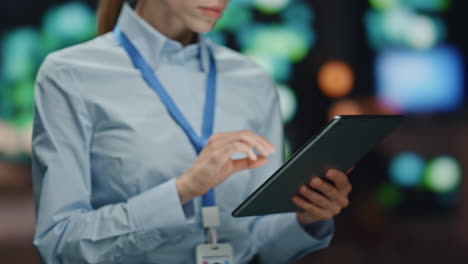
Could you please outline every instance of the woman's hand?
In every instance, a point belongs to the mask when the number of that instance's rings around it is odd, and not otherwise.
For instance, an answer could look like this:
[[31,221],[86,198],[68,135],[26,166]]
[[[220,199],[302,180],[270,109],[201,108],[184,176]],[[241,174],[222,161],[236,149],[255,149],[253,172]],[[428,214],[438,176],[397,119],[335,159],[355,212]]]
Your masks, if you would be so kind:
[[[206,145],[190,168],[180,177],[176,181],[176,186],[181,202],[185,203],[196,196],[202,195],[215,186],[221,183],[235,172],[246,169],[256,168],[266,164],[266,157],[274,151],[274,145],[262,137],[248,130],[242,130],[233,132],[217,133],[211,136]],[[239,152],[247,154],[247,158],[235,160],[231,159],[232,155]],[[262,156],[257,156],[253,151],[254,147]]]
[[340,213],[343,208],[347,207],[349,203],[348,196],[351,191],[351,185],[346,174],[340,171],[334,170],[328,170],[325,177],[334,183],[332,184],[317,177],[314,178],[309,181],[308,185],[303,185],[299,190],[300,195],[295,195],[292,199],[297,206],[303,209],[303,211],[297,213],[297,217],[300,224],[304,227],[321,220],[328,220]]

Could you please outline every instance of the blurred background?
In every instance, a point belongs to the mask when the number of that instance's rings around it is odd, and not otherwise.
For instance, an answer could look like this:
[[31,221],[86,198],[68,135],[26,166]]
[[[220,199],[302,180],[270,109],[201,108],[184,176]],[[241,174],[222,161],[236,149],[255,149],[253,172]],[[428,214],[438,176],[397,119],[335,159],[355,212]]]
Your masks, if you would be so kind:
[[[286,159],[290,156],[333,116],[339,114],[405,114],[407,118],[400,128],[360,161],[350,176],[354,187],[351,197],[351,205],[336,218],[336,235],[330,247],[305,257],[299,263],[468,263],[468,182],[465,176],[468,171],[468,130],[466,88],[468,41],[466,28],[468,24],[468,1],[459,0],[231,0],[230,6],[209,36],[212,40],[244,53],[266,69],[277,82],[285,128]],[[0,10],[0,263],[40,263],[31,242],[34,231],[34,205],[32,197],[30,159],[34,76],[46,55],[55,50],[86,41],[96,36],[96,1],[23,0],[19,1],[4,1]]]

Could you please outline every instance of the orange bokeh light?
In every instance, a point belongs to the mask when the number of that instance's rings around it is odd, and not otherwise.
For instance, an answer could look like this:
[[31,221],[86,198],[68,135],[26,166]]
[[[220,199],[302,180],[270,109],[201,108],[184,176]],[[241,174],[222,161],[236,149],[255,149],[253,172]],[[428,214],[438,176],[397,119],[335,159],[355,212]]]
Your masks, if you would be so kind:
[[342,97],[348,95],[351,91],[353,87],[354,83],[354,74],[350,66],[346,63],[342,61],[337,60],[333,60],[325,63],[320,69],[318,75],[318,81],[319,87],[323,94],[330,97],[335,98]]
[[345,98],[347,99],[339,99],[332,103],[329,108],[327,115],[328,119],[332,119],[335,115],[385,115],[400,114],[400,113],[383,105],[374,97],[370,97],[360,97],[353,99]]
[[339,115],[360,115],[364,114],[362,109],[358,102],[354,100],[347,99],[343,99],[338,101],[331,105],[331,106],[328,113],[328,119],[332,119],[334,116]]

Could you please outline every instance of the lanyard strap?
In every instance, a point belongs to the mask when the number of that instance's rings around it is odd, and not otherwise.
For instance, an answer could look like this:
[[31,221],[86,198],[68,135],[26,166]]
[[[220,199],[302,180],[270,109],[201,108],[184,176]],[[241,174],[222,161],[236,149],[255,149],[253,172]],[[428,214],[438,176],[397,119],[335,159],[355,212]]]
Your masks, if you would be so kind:
[[[150,87],[154,90],[166,107],[167,110],[173,119],[185,132],[196,151],[197,155],[202,151],[208,139],[213,133],[214,114],[216,93],[216,75],[217,77],[216,62],[213,53],[209,47],[208,48],[210,65],[206,85],[206,96],[203,117],[202,136],[198,136],[196,132],[179,109],[156,76],[151,68],[137,49],[120,28],[119,26],[115,26],[113,33],[116,40],[126,51],[135,67],[139,69],[144,79]],[[203,206],[206,207],[215,205],[215,197],[213,189],[210,189],[207,193],[203,195]]]

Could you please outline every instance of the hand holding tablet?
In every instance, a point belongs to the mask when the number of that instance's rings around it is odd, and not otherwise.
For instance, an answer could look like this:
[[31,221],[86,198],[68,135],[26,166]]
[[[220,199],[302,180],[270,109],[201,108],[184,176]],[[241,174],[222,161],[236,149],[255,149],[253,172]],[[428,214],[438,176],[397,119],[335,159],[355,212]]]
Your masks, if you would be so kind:
[[349,203],[348,196],[351,191],[351,185],[346,174],[338,170],[330,169],[325,174],[326,181],[316,176],[313,178],[299,188],[298,194],[293,197],[292,200],[296,206],[303,211],[297,212],[298,222],[305,227],[317,221],[326,221],[339,214],[343,208],[347,207]]
[[233,211],[232,215],[236,217],[241,216],[249,216],[298,211],[299,209],[291,198],[298,194],[300,187],[316,177],[323,176],[326,171],[333,169],[343,172],[348,170],[397,126],[404,117],[399,115],[357,115],[355,116],[337,116],[333,119],[320,131],[305,144],[266,181]]

